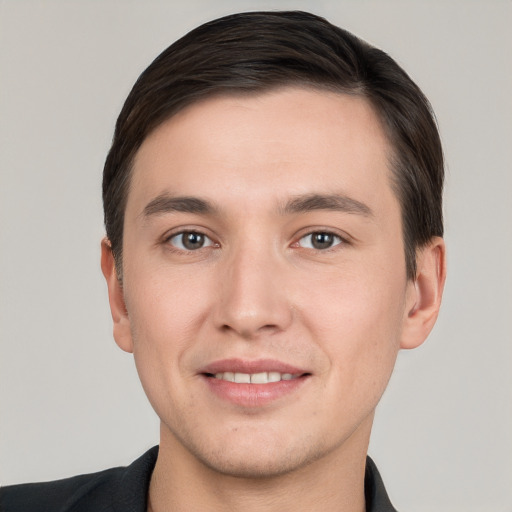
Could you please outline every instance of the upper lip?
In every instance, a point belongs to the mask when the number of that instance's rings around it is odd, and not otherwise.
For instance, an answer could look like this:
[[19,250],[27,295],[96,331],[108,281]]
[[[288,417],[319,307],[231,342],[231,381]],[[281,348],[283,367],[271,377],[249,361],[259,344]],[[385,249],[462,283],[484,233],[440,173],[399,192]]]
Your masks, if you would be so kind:
[[199,373],[206,374],[214,374],[226,372],[254,374],[264,372],[272,372],[287,373],[295,375],[301,375],[309,372],[305,370],[297,367],[277,360],[269,359],[247,360],[234,358],[215,361],[200,369]]

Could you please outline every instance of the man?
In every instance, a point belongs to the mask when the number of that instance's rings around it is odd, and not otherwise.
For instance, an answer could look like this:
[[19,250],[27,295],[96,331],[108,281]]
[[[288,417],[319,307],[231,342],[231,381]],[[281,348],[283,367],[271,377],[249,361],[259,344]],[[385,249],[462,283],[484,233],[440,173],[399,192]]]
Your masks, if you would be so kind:
[[14,486],[3,490],[2,510],[129,511],[259,510],[394,511],[374,463],[366,455],[375,408],[388,382],[399,348],[415,348],[425,340],[437,319],[445,277],[441,197],[443,177],[442,149],[430,106],[420,90],[390,57],[317,16],[298,12],[237,14],[201,25],[163,52],[139,78],[121,111],[104,171],[103,194],[107,237],[102,242],[101,266],[107,282],[116,343],[133,354],[143,386],[161,421],[160,444],[129,466],[51,483]]

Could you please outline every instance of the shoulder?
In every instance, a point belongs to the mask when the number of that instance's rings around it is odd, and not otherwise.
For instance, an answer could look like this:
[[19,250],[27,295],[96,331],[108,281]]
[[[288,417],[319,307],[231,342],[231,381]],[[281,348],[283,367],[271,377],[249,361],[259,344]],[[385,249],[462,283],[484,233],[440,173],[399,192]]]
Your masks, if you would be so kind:
[[0,488],[0,511],[5,512],[116,512],[120,510],[127,510],[135,512],[144,511],[147,492],[151,475],[156,459],[158,448],[154,447],[129,466],[109,469],[100,472],[72,477],[56,481],[15,485]]
[[110,491],[118,479],[123,468],[114,468],[102,472],[77,476],[60,480],[48,482],[23,484],[5,487],[0,490],[0,502],[2,506],[2,511],[9,512],[55,511],[82,510],[78,506],[84,499],[98,507],[97,510],[108,510]]
[[393,506],[386,491],[385,487],[380,474],[373,460],[368,456],[366,461],[365,480],[365,496],[367,512],[397,512]]

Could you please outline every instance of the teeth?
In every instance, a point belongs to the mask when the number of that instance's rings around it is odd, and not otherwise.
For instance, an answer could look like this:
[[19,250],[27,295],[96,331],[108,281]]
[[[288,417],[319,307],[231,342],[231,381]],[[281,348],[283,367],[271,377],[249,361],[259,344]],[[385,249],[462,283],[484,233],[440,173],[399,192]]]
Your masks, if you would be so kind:
[[235,374],[232,372],[225,372],[222,374],[223,373],[216,374],[216,378],[221,378],[219,379],[225,380],[231,382],[235,382]]
[[224,372],[216,373],[214,377],[217,379],[232,382],[241,383],[264,384],[281,381],[282,380],[291,380],[296,378],[299,376],[288,373],[282,373],[272,371],[270,372],[263,372],[251,374],[236,372],[237,373],[229,372]]
[[278,372],[268,372],[268,382],[277,382],[281,380],[281,374]]
[[263,373],[252,374],[250,377],[250,382],[256,384],[263,384],[268,383],[269,379],[268,378],[268,373],[266,372],[261,372]]
[[251,376],[248,374],[240,373],[236,372],[234,375],[234,379],[236,383],[250,383],[251,381]]

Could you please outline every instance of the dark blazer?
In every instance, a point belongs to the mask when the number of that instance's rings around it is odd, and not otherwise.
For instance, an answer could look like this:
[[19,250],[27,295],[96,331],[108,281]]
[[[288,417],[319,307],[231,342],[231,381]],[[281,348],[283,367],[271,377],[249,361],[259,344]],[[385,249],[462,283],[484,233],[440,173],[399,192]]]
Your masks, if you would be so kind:
[[[151,449],[127,467],[118,467],[95,473],[49,482],[14,485],[0,488],[0,512],[146,512],[147,504],[147,496],[151,474],[155,465],[158,453],[158,446]],[[379,473],[373,461],[368,457],[365,478],[365,493],[368,512],[396,512],[390,502]]]

